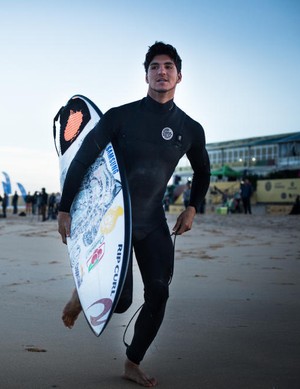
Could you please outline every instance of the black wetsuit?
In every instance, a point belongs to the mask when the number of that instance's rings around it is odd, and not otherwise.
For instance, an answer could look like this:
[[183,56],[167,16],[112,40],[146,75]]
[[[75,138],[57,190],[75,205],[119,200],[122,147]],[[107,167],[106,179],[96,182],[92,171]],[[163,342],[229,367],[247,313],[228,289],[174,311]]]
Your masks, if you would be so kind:
[[[122,152],[130,192],[132,209],[133,245],[145,287],[145,303],[136,322],[134,336],[131,344],[127,349],[127,355],[130,360],[138,364],[142,360],[147,349],[153,340],[162,322],[168,295],[168,286],[172,272],[174,257],[172,243],[163,208],[163,199],[167,184],[182,156],[186,153],[194,172],[190,200],[190,205],[198,209],[206,194],[209,184],[210,170],[208,154],[205,148],[205,138],[202,126],[188,116],[171,101],[161,105],[148,96],[142,100],[110,109],[86,138],[70,166],[65,182],[60,205],[60,211],[69,212],[73,200],[86,170],[110,141]],[[121,298],[116,311],[121,312],[127,309],[132,299],[132,273],[130,269]]]

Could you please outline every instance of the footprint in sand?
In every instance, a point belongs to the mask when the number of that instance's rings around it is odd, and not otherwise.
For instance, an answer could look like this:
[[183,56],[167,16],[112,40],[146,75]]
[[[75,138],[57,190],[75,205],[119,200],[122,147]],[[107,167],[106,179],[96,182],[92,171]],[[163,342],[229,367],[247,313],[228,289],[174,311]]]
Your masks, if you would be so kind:
[[47,350],[45,349],[34,346],[25,346],[25,350],[29,352],[47,352]]

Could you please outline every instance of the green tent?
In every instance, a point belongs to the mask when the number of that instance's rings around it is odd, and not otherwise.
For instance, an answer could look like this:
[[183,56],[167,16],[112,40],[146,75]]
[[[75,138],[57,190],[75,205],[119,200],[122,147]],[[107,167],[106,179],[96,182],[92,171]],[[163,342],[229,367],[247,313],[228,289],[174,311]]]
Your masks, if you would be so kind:
[[211,171],[211,175],[216,176],[237,177],[239,177],[243,174],[240,172],[236,171],[228,166],[229,165],[225,165],[221,168],[216,170]]

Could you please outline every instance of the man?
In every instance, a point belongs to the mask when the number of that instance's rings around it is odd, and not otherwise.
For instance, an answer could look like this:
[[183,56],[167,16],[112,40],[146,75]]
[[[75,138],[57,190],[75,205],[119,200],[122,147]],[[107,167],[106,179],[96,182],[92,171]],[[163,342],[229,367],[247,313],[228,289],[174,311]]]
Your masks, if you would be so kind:
[[[189,205],[177,220],[172,232],[179,235],[191,229],[194,217],[198,208],[205,196],[209,185],[210,169],[203,128],[175,105],[173,100],[176,87],[182,80],[181,67],[181,60],[175,48],[162,42],[156,42],[147,52],[144,64],[148,89],[147,97],[139,101],[131,103],[109,110],[86,138],[70,166],[64,185],[58,218],[60,234],[64,243],[69,235],[71,222],[69,212],[71,204],[86,170],[104,148],[109,141],[117,145],[123,156],[131,198],[132,210],[132,244],[144,284],[144,304],[136,321],[134,334],[131,344],[127,347],[124,377],[146,387],[157,386],[157,379],[148,377],[138,366],[157,333],[162,322],[169,293],[169,285],[172,275],[174,260],[174,250],[163,207],[163,199],[167,184],[180,158],[186,154],[194,171]],[[71,328],[82,309],[75,290],[64,310],[62,318],[66,326]],[[122,294],[115,312],[120,313],[128,309],[132,300],[132,268],[130,267]]]
[[184,207],[187,208],[189,206],[190,202],[191,185],[191,183],[189,180],[186,185],[186,187],[183,192],[183,199]]
[[246,178],[244,181],[242,181],[240,188],[242,202],[243,204],[244,212],[245,214],[249,213],[250,214],[252,213],[251,208],[251,197],[253,193],[253,189],[249,179]]
[[13,214],[17,214],[18,212],[18,199],[19,197],[17,191],[15,191],[15,193],[12,199],[13,210]]
[[2,199],[2,203],[3,217],[5,218],[7,217],[6,212],[9,200],[8,201],[8,196],[6,192],[4,192],[4,195]]
[[48,194],[45,189],[46,188],[42,188],[42,190],[40,196],[40,211],[42,216],[42,220],[43,222],[47,220],[46,215],[47,206],[48,202]]

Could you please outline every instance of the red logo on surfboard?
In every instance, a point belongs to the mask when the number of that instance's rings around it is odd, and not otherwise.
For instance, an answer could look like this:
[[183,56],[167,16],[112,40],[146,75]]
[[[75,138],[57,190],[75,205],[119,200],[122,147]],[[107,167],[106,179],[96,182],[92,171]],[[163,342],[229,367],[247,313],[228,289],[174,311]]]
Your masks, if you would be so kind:
[[89,259],[87,260],[86,264],[89,272],[100,262],[104,255],[105,251],[105,243],[102,243],[93,253]]
[[81,111],[74,112],[73,110],[70,110],[70,114],[64,131],[64,139],[67,141],[71,141],[76,138],[77,135],[79,131],[81,125],[83,121],[83,115]]

